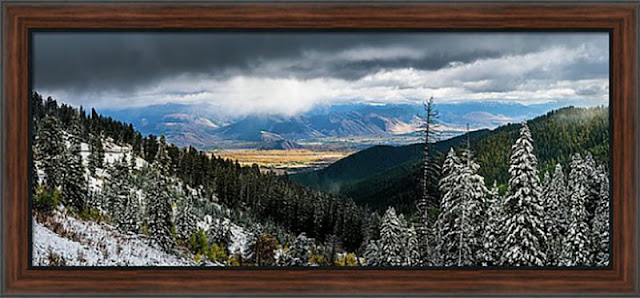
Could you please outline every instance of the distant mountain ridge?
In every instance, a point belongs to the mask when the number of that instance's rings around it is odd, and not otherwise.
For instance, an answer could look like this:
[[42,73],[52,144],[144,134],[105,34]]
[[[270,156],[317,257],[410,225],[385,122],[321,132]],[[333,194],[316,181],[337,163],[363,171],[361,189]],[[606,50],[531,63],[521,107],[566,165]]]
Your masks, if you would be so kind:
[[[170,142],[180,146],[192,146],[202,149],[214,148],[222,142],[230,143],[237,142],[245,146],[256,143],[252,146],[260,147],[262,142],[273,142],[271,138],[264,139],[265,134],[293,141],[328,138],[381,137],[416,134],[420,121],[418,115],[423,114],[422,105],[402,104],[390,104],[382,105],[360,104],[325,105],[318,106],[307,112],[294,116],[273,115],[261,114],[238,117],[223,115],[216,108],[203,104],[195,106],[175,104],[168,104],[139,108],[129,108],[118,110],[102,110],[101,113],[132,124],[144,134],[165,134]],[[511,122],[518,122],[547,112],[558,107],[558,103],[551,103],[526,106],[516,103],[492,102],[438,103],[441,125],[447,135],[463,134],[467,123],[473,129],[492,128]]]

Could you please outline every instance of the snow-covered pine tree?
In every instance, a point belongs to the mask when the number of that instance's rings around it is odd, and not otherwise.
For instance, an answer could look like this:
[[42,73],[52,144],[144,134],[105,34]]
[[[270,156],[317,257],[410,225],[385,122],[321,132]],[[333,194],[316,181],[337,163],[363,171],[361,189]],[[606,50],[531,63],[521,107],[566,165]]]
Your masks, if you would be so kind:
[[542,188],[542,197],[545,198],[549,190],[550,183],[551,181],[551,177],[549,173],[545,171],[544,174],[541,186]]
[[434,231],[434,226],[436,219],[430,214],[429,210],[437,208],[439,204],[437,194],[439,170],[438,165],[433,157],[434,155],[433,145],[437,140],[439,132],[437,125],[437,111],[432,97],[424,103],[425,114],[422,120],[422,128],[425,144],[423,148],[423,165],[421,182],[422,184],[422,196],[418,200],[416,205],[419,216],[419,222],[416,229],[420,254],[420,265],[433,265],[436,242]]
[[[212,243],[216,243],[227,244],[231,242],[232,233],[231,232],[231,221],[227,218],[218,218],[214,219],[210,228],[207,234],[208,238]],[[277,237],[277,235],[276,238],[281,239]]]
[[103,168],[104,156],[104,149],[102,141],[102,137],[100,135],[92,134],[90,138],[89,146],[90,148],[90,154],[88,160],[88,168],[91,174],[95,175],[96,168]]
[[195,230],[196,226],[197,217],[195,213],[195,209],[194,205],[197,198],[199,194],[194,190],[188,189],[184,197],[177,203],[176,225],[178,236],[184,239],[188,239]]
[[488,193],[488,199],[499,199],[500,197],[499,188],[497,184],[497,181],[494,181],[491,188]]
[[289,261],[287,265],[290,266],[307,266],[309,259],[309,247],[312,241],[306,237],[306,233],[302,232],[296,238],[290,250],[290,257]]
[[165,136],[161,135],[158,142],[158,146],[152,167],[158,170],[159,174],[168,177],[171,175],[171,159],[168,154],[167,147],[168,147]]
[[[463,152],[464,160],[461,175],[461,184],[457,186],[461,188],[461,193],[464,197],[464,210],[461,220],[462,233],[466,234],[460,239],[466,241],[473,255],[470,255],[466,261],[463,260],[463,254],[458,255],[460,256],[459,265],[480,265],[482,262],[484,229],[487,221],[486,214],[486,198],[489,191],[485,185],[484,178],[476,173],[480,167],[473,159],[473,154],[470,143],[469,133],[467,133],[467,146]],[[467,131],[469,130],[467,125]]]
[[[124,174],[122,174],[119,166],[120,162],[117,160],[107,166],[106,172],[106,176],[103,183],[103,188],[101,193],[103,197],[103,201],[100,205],[103,212],[107,214],[115,221],[115,219],[119,214],[118,206],[119,196],[129,194],[128,185],[123,185],[121,176]],[[126,186],[126,190],[123,190]]]
[[380,266],[384,265],[384,260],[382,260],[379,242],[381,242],[378,240],[371,240],[367,245],[364,253],[364,257],[366,261],[367,266]]
[[545,225],[547,229],[547,265],[555,266],[559,265],[560,258],[563,248],[564,239],[567,229],[567,219],[570,215],[570,211],[565,182],[563,170],[561,165],[557,164],[550,182],[546,189],[544,196],[545,220]]
[[415,228],[412,224],[406,231],[405,239],[406,243],[405,248],[405,259],[404,266],[417,266],[421,264],[421,258],[419,249],[419,245]]
[[[398,216],[397,214],[398,221],[400,224],[400,226],[406,229],[408,225],[408,223],[404,216],[404,214],[399,214]],[[404,238],[404,233],[403,236]]]
[[167,145],[163,134],[160,138],[157,151],[149,172],[149,180],[146,186],[146,195],[148,200],[147,207],[148,212],[147,219],[149,227],[148,231],[151,238],[165,250],[171,250],[175,245],[175,241],[172,232],[173,223],[172,218],[172,201],[173,195],[169,169],[171,161],[166,149]]
[[571,162],[571,171],[569,177],[569,186],[571,210],[570,211],[568,228],[564,242],[564,247],[561,257],[560,264],[566,266],[588,266],[592,264],[591,233],[588,221],[588,217],[586,209],[586,203],[589,196],[587,187],[588,181],[587,173],[588,175],[587,165],[578,153],[573,155]]
[[457,256],[457,250],[459,241],[456,242],[458,232],[456,222],[458,218],[457,211],[460,206],[461,199],[456,187],[460,182],[460,175],[462,164],[453,148],[451,148],[444,161],[442,169],[442,178],[440,181],[440,191],[442,194],[442,198],[440,206],[440,211],[436,225],[437,244],[436,248],[439,258],[436,265],[453,266],[457,263],[457,259],[453,259],[453,256]]
[[396,266],[400,266],[403,264],[404,254],[403,239],[404,229],[393,207],[389,207],[385,213],[381,220],[380,242],[380,246],[379,246],[381,258],[384,265]]
[[488,191],[484,185],[484,178],[476,174],[480,166],[473,161],[472,153],[469,145],[464,149],[464,161],[456,161],[455,153],[452,149],[447,157],[443,166],[443,172],[446,176],[441,180],[441,191],[443,195],[438,225],[440,240],[438,244],[438,250],[445,266],[467,266],[479,264],[483,249],[483,230],[486,220],[485,215],[486,195]]
[[109,166],[107,171],[108,176],[105,182],[104,197],[108,204],[108,210],[114,223],[119,230],[126,232],[138,232],[139,228],[138,205],[137,199],[132,192],[130,185],[131,179],[129,170],[124,156],[122,159],[116,161]]
[[64,149],[64,162],[65,166],[63,170],[62,193],[63,204],[72,207],[79,211],[83,210],[86,205],[87,183],[85,176],[85,170],[80,153],[81,147],[81,142],[80,135],[82,132],[77,114],[72,114],[70,121],[70,127],[68,133],[68,140],[69,146]]
[[546,230],[544,226],[544,212],[537,166],[537,159],[533,152],[533,140],[527,124],[523,122],[520,135],[512,147],[509,170],[510,177],[509,182],[509,188],[504,205],[505,217],[504,228],[505,234],[504,247],[501,259],[501,265],[508,266],[542,266],[546,264]]
[[[441,193],[445,194],[453,189],[457,183],[457,176],[456,176],[459,172],[459,168],[463,165],[462,161],[457,157],[455,150],[451,148],[448,153],[443,163],[442,170],[442,178],[439,183],[439,188]],[[441,202],[440,208],[443,204],[443,200]]]
[[608,176],[604,168],[599,169],[601,182],[600,193],[600,199],[596,208],[592,224],[592,233],[591,233],[594,256],[594,264],[598,266],[608,266],[609,262],[609,181]]
[[135,192],[131,192],[126,198],[125,206],[124,211],[122,214],[121,221],[118,225],[122,231],[126,231],[136,233],[140,231],[141,224],[141,220],[140,216],[139,207],[140,206],[138,197]]
[[483,246],[482,254],[477,261],[484,266],[495,266],[499,265],[501,255],[504,236],[502,230],[504,222],[503,203],[503,198],[500,196],[496,181],[495,180],[493,186],[489,193],[488,199],[487,220],[483,237]]
[[103,198],[103,194],[102,192],[94,191],[88,191],[87,196],[87,206],[92,209],[102,210],[106,210],[101,207],[102,202]]
[[61,124],[59,120],[55,115],[47,114],[43,119],[36,138],[37,160],[39,160],[45,177],[45,184],[51,191],[62,184],[63,168],[64,155],[65,147],[62,132]]

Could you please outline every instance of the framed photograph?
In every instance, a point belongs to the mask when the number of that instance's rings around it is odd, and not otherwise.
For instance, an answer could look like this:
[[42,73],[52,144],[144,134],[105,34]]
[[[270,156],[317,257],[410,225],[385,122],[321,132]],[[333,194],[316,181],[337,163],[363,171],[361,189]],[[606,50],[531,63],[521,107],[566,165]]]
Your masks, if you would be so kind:
[[322,294],[326,295],[383,294],[600,294],[637,295],[637,4],[304,3],[144,3],[45,4],[3,3],[3,196],[3,294]]

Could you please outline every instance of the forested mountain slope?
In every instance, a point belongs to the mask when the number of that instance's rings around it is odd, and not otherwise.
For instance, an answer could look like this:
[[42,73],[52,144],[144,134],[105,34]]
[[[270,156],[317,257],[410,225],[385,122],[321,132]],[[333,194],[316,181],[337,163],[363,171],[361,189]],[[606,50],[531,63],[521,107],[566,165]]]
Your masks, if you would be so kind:
[[[357,203],[382,211],[388,206],[394,206],[402,213],[413,212],[415,201],[421,194],[419,179],[421,175],[422,143],[398,147],[375,147],[361,151],[339,161],[324,169],[292,176],[292,180],[313,188],[352,198]],[[527,121],[535,140],[534,153],[538,157],[540,172],[551,171],[557,162],[567,168],[570,156],[576,152],[590,152],[599,164],[608,164],[609,136],[608,121],[609,113],[606,107],[583,108],[565,107]],[[508,165],[511,148],[518,135],[521,124],[508,124],[492,130],[483,130],[470,133],[471,148],[480,167],[477,173],[484,177],[486,185],[492,185],[495,180],[503,193],[508,177]],[[464,146],[466,139],[466,135],[438,142],[434,145],[440,153],[447,152],[449,148]]]
[[[413,145],[399,146],[379,145],[361,151],[344,158],[323,169],[291,175],[291,179],[312,188],[333,193],[342,193],[346,186],[368,178],[373,177],[390,170],[397,171],[396,167],[405,168],[419,162],[422,156],[423,144],[411,144]],[[447,152],[452,146],[456,146],[467,140],[466,135],[456,137],[439,142],[435,144],[435,149],[437,153]],[[490,131],[485,129],[469,133],[472,140],[485,136]]]
[[[51,219],[61,207],[73,217],[107,223],[122,232],[142,235],[158,248],[172,254],[181,254],[188,250],[196,263],[205,263],[204,258],[209,258],[209,263],[228,265],[274,264],[285,265],[296,260],[291,249],[297,241],[314,247],[315,254],[322,257],[315,260],[316,264],[333,265],[339,255],[358,250],[364,240],[371,238],[369,229],[363,227],[372,219],[370,211],[357,205],[351,200],[318,192],[290,181],[286,176],[278,176],[272,173],[261,173],[257,166],[246,167],[190,147],[182,148],[166,143],[165,137],[143,136],[130,125],[99,114],[94,110],[87,114],[83,109],[61,104],[51,98],[44,99],[35,92],[32,97],[34,163],[32,168],[33,186],[33,204],[36,218]],[[273,248],[260,259],[256,257],[256,243]],[[236,238],[246,238],[243,242]]]

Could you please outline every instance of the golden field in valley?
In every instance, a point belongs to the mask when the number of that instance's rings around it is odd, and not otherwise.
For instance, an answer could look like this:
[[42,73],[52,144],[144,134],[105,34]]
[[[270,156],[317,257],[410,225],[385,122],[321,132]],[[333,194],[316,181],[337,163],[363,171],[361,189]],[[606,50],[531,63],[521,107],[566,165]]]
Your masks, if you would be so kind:
[[220,157],[236,160],[242,165],[249,165],[256,164],[263,170],[272,170],[279,174],[286,172],[292,173],[311,168],[321,168],[326,166],[353,153],[354,152],[336,151],[318,151],[307,149],[275,150],[237,149],[230,149],[226,150],[218,150],[212,151],[213,154]]

